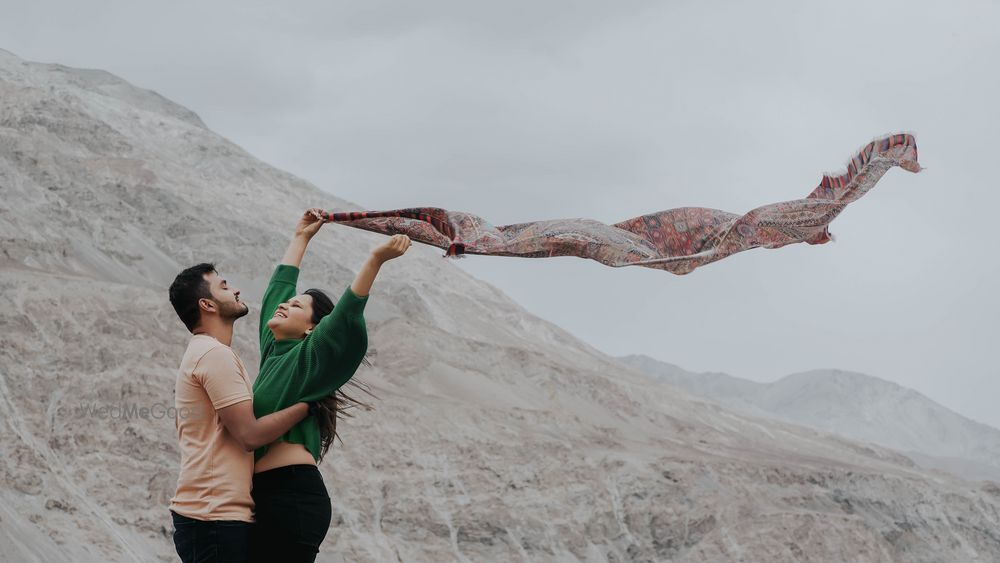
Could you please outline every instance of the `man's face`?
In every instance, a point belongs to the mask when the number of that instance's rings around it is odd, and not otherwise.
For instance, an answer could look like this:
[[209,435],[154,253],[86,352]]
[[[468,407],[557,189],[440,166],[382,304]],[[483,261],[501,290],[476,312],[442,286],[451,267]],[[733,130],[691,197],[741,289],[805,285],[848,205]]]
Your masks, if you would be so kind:
[[210,286],[210,292],[220,318],[230,320],[234,320],[248,314],[249,310],[247,305],[240,300],[240,290],[229,286],[226,279],[222,278],[217,272],[211,272],[204,277]]

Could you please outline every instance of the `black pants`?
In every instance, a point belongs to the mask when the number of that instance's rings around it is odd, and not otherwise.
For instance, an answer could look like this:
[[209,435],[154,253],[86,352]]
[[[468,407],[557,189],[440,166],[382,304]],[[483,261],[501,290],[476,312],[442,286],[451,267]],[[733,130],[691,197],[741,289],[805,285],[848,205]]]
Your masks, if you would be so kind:
[[284,563],[313,562],[329,528],[332,515],[331,502],[318,467],[314,465],[303,464],[282,467],[254,474],[252,494],[255,503],[256,523],[251,542],[251,560],[255,563]]
[[251,532],[254,527],[254,523],[238,521],[203,521],[190,518],[171,511],[174,528],[173,537],[176,551],[183,563],[246,563]]

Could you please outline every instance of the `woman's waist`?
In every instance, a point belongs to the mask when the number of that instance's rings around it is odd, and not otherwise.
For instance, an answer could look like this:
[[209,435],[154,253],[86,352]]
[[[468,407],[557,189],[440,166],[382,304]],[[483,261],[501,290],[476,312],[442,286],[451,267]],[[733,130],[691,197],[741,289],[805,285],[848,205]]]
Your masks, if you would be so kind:
[[316,463],[312,455],[302,444],[279,441],[269,445],[264,456],[257,460],[254,466],[254,473],[258,474],[262,472],[293,465],[311,465],[315,467]]
[[322,498],[330,499],[321,474],[317,466],[313,464],[296,464],[279,467],[253,474],[252,496],[258,511],[263,508],[261,503],[269,503],[268,499],[279,497],[289,501],[297,498],[304,501],[308,499]]

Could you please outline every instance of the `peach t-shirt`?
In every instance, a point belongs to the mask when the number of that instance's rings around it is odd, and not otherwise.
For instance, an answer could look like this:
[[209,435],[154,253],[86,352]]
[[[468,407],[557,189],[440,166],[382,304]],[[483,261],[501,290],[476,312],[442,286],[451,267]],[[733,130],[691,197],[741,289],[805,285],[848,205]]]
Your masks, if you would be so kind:
[[253,522],[251,490],[253,469],[253,453],[244,450],[223,425],[216,411],[225,407],[252,399],[252,389],[245,367],[232,349],[209,335],[196,335],[191,338],[180,367],[175,386],[176,425],[181,455],[181,463],[176,492],[170,503],[170,511],[198,520],[234,520]]

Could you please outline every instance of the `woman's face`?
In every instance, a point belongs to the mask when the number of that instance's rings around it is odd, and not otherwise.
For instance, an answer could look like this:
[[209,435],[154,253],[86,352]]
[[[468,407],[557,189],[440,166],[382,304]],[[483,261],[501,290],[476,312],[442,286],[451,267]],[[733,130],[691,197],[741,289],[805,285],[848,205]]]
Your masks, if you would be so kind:
[[276,340],[304,338],[309,330],[310,332],[314,326],[312,322],[312,297],[307,294],[300,294],[279,305],[277,310],[272,318],[268,320],[267,326],[272,332]]

